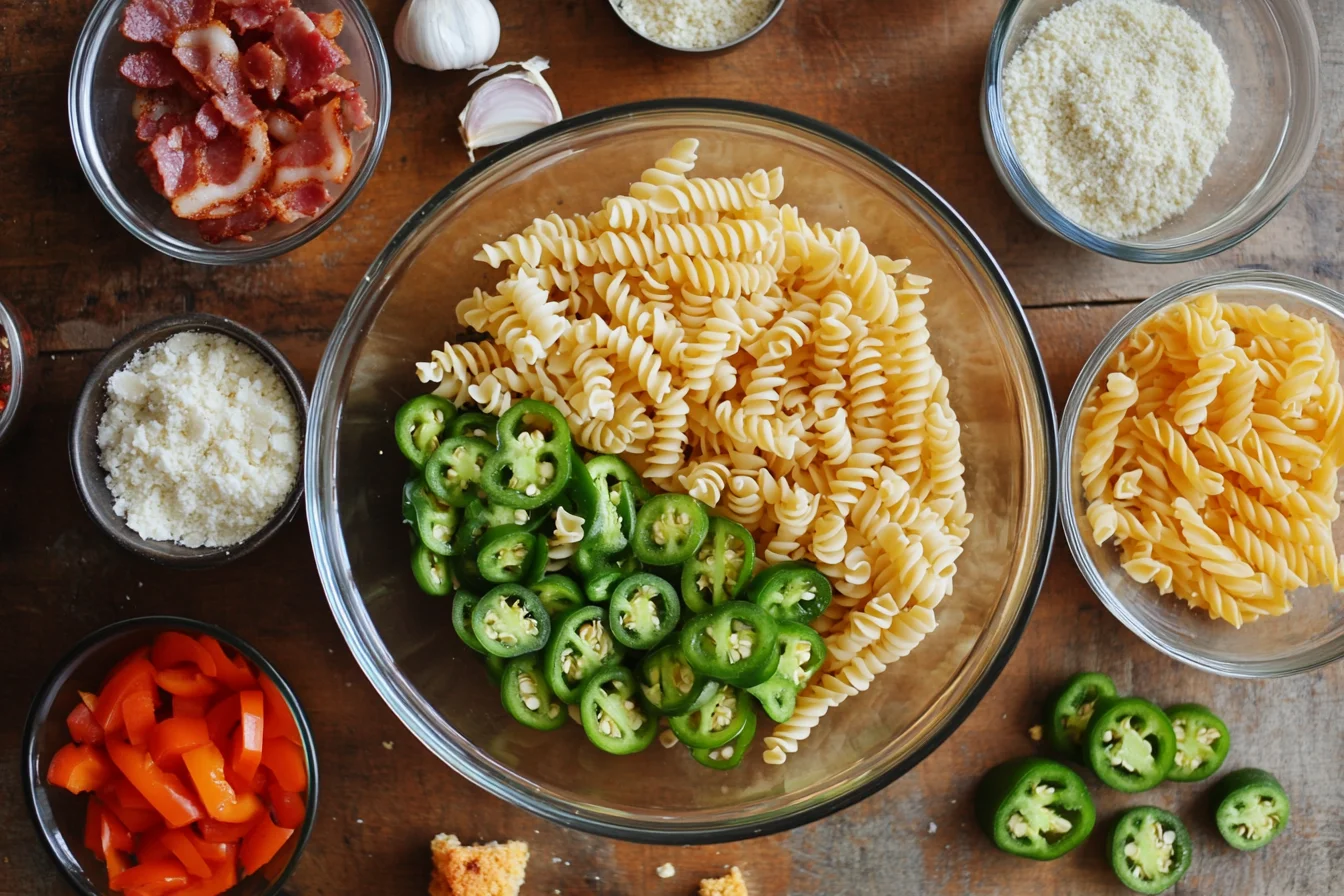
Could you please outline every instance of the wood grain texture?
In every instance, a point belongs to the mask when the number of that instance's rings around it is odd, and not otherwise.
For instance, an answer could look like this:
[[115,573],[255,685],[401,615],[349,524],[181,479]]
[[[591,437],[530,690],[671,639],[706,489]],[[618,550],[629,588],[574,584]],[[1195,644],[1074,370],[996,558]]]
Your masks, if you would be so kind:
[[[394,61],[394,126],[376,176],[342,220],[310,246],[269,264],[229,271],[191,266],[154,255],[119,228],[90,193],[75,162],[62,109],[71,50],[89,2],[0,0],[0,152],[8,186],[0,198],[0,290],[20,305],[41,337],[46,388],[28,429],[0,455],[0,894],[43,896],[70,892],[39,846],[20,798],[17,752],[27,702],[53,663],[80,636],[113,620],[157,611],[207,618],[250,640],[286,672],[309,711],[321,756],[323,789],[317,829],[288,891],[306,896],[423,893],[428,875],[428,839],[443,829],[467,838],[525,837],[534,847],[526,892],[636,896],[692,893],[695,879],[740,864],[757,896],[919,893],[1056,894],[1125,893],[1107,868],[1100,837],[1059,862],[1040,866],[998,855],[975,829],[968,807],[975,782],[991,764],[1035,749],[1026,734],[1049,690],[1078,668],[1106,670],[1120,687],[1164,702],[1197,699],[1221,711],[1234,732],[1232,763],[1262,765],[1278,773],[1295,800],[1293,831],[1262,854],[1244,857],[1219,844],[1200,786],[1167,786],[1144,798],[1096,791],[1103,825],[1123,806],[1150,802],[1176,809],[1191,823],[1198,855],[1180,893],[1314,896],[1336,890],[1344,856],[1344,777],[1337,771],[1344,739],[1344,665],[1276,682],[1235,682],[1198,673],[1145,647],[1105,613],[1059,546],[1033,620],[1010,665],[978,709],[936,753],[903,779],[857,807],[788,834],[715,847],[649,847],[576,834],[491,799],[431,757],[393,717],[360,674],[330,619],[301,518],[246,561],[206,574],[159,569],[120,551],[97,531],[78,505],[64,456],[72,400],[99,350],[139,323],[186,308],[228,314],[272,337],[311,382],[330,326],[363,271],[401,221],[467,164],[454,128],[467,93],[462,76],[415,71]],[[999,187],[981,147],[976,110],[986,39],[998,6],[991,1],[792,0],[764,35],[731,54],[706,58],[664,54],[626,32],[602,0],[499,0],[505,34],[499,58],[552,57],[551,80],[568,113],[657,96],[727,96],[782,105],[849,130],[910,166],[962,212],[1000,260],[1026,306],[1060,403],[1085,357],[1128,304],[1192,273],[1262,265],[1342,286],[1340,193],[1344,188],[1344,0],[1315,3],[1325,62],[1325,138],[1307,178],[1274,223],[1240,247],[1196,266],[1144,267],[1092,257],[1030,226]],[[370,3],[385,34],[396,17],[397,0]],[[666,882],[653,873],[666,860],[679,870]]]

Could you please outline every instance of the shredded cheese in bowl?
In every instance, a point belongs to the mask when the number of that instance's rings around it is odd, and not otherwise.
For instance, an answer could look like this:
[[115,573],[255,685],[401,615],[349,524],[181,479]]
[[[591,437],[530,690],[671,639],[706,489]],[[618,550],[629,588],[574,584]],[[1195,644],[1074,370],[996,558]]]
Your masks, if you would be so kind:
[[760,24],[777,4],[779,0],[616,0],[616,8],[627,24],[640,34],[664,46],[701,50],[721,47],[745,36]]

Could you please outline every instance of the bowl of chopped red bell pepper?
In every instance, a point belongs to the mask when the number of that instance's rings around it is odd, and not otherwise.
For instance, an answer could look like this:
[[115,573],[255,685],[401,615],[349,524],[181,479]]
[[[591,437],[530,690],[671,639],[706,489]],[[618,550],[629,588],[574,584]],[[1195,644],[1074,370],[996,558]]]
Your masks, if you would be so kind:
[[59,664],[33,703],[24,735],[23,771],[29,808],[52,856],[79,893],[97,896],[117,891],[125,896],[262,896],[280,892],[312,830],[318,790],[317,764],[308,723],[291,688],[255,649],[222,629],[188,619],[160,616],[121,621],[89,635]]

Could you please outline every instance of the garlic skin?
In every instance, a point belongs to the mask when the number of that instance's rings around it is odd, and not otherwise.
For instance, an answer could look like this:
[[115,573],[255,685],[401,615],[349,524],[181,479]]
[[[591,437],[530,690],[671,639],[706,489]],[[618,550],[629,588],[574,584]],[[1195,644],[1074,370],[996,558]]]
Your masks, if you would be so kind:
[[402,61],[436,71],[467,69],[484,63],[497,51],[500,37],[500,25],[498,15],[490,0],[408,0],[401,10],[394,31],[394,48]]
[[[523,136],[539,128],[558,122],[564,117],[558,101],[541,73],[549,67],[549,62],[540,56],[521,62],[508,62],[491,66],[474,77],[471,84],[488,77],[476,90],[459,117],[461,135],[471,160],[475,162],[474,149],[503,144]],[[496,73],[511,66],[517,66],[522,70],[500,74]]]

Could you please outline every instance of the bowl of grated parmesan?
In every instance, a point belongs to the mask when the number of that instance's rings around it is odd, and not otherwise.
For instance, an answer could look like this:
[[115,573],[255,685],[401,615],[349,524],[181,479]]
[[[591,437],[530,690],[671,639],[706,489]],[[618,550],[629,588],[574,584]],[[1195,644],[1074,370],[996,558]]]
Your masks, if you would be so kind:
[[226,318],[205,314],[184,314],[161,319],[132,332],[111,348],[90,373],[76,405],[68,443],[71,465],[80,499],[93,520],[122,547],[156,562],[178,567],[211,567],[239,557],[262,545],[292,517],[303,493],[300,472],[308,401],[302,380],[287,359],[262,336]]
[[991,36],[981,99],[981,130],[995,171],[1020,209],[1036,224],[1086,249],[1132,262],[1181,262],[1216,254],[1247,238],[1274,217],[1308,169],[1321,133],[1320,49],[1306,0],[1007,0]]
[[638,35],[663,48],[686,52],[712,52],[727,49],[754,37],[772,21],[784,5],[784,0],[608,0],[621,21]]

